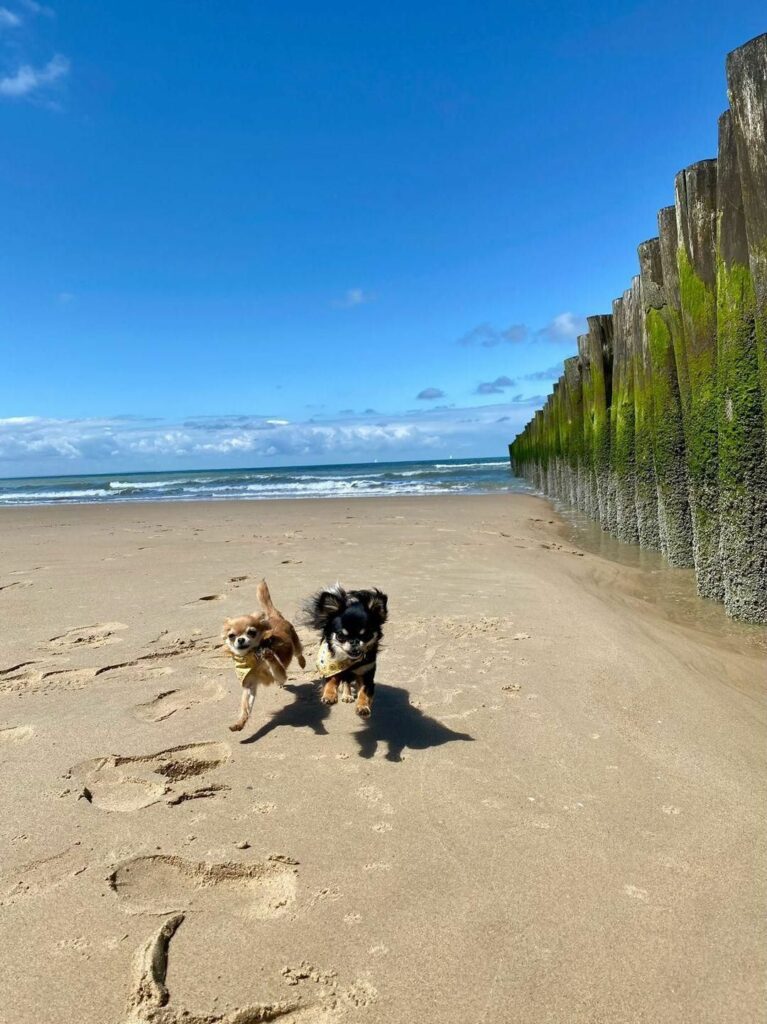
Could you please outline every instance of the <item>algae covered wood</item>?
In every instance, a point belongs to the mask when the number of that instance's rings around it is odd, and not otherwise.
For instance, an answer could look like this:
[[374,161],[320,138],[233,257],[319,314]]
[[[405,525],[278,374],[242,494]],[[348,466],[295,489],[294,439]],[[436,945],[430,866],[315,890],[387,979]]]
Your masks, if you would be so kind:
[[633,346],[633,325],[632,294],[630,290],[613,302],[613,391],[610,421],[610,488],[614,502],[617,538],[625,542],[636,543],[638,539],[635,493],[636,469]]
[[653,419],[651,377],[649,350],[645,326],[644,305],[640,275],[632,281],[632,307],[630,328],[632,336],[632,358],[634,379],[635,483],[635,494],[637,529],[640,547],[660,549],[658,510],[658,495],[653,446]]
[[[681,319],[679,310],[671,305],[669,301],[678,301],[678,294],[675,257],[677,235],[674,209],[659,213],[659,224],[666,235],[664,246],[659,237],[643,243],[638,247],[647,348],[649,360],[649,384],[652,408],[652,440],[657,492],[660,549],[673,566],[692,566],[692,533],[688,496],[688,481],[682,417],[675,353],[681,342]],[[664,275],[664,248],[673,268],[670,295],[666,289]]]
[[749,262],[754,284],[756,307],[755,313],[757,353],[763,412],[767,422],[767,34],[763,34],[730,53],[727,59],[727,79],[738,157],[745,225],[749,254]]
[[699,594],[723,601],[730,616],[767,623],[767,35],[760,36],[727,56],[727,76],[731,109],[720,118],[718,160],[703,160],[680,171],[675,180],[675,203],[658,211],[658,237],[638,246],[640,275],[614,304],[612,316],[588,318],[589,332],[578,338],[578,356],[568,360],[547,404],[510,447],[518,473],[541,482],[543,491],[583,509],[618,539],[659,547],[672,565],[694,565]]
[[716,291],[716,160],[705,160],[692,165],[678,173],[675,183],[676,209],[679,248],[677,253],[683,338],[689,389],[684,425],[693,536],[693,553],[698,593],[721,601],[723,590],[719,537],[718,478]]
[[718,428],[720,537],[725,607],[734,616],[767,622],[767,462],[765,458],[765,434],[756,327],[756,297],[750,265],[738,154],[730,111],[720,117],[718,169],[718,239],[717,323],[719,398]]

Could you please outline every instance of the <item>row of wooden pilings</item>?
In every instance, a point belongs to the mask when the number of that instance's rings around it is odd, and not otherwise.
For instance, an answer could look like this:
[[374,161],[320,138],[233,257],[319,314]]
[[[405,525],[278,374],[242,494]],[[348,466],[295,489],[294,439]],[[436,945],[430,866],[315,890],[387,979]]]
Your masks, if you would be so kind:
[[588,333],[578,338],[578,355],[564,361],[564,372],[545,405],[509,447],[513,469],[543,492],[587,513],[620,540],[660,550],[673,566],[694,566],[699,595],[721,601],[732,616],[755,622],[767,622],[767,33],[727,55],[727,76],[730,107],[719,119],[718,158],[698,162],[676,174],[674,204],[659,211],[658,236],[638,245],[639,272],[626,292],[612,303],[612,314],[587,317]]

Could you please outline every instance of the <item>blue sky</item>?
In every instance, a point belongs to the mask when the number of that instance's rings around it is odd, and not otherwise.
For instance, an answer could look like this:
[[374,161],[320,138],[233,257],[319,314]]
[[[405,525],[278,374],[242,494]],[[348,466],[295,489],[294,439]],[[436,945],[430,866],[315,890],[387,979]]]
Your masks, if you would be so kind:
[[0,198],[4,241],[0,248],[0,475],[309,462],[499,454],[547,393],[563,358],[573,353],[584,314],[605,312],[636,271],[636,243],[656,233],[656,209],[672,201],[674,172],[716,152],[716,117],[726,107],[725,52],[767,29],[764,3],[651,2],[403,4],[160,1],[141,10],[134,4],[0,0]]

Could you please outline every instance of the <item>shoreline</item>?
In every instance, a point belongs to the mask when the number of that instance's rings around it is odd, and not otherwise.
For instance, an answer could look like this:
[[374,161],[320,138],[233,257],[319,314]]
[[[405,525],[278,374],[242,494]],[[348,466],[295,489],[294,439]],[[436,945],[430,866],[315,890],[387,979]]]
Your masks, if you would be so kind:
[[[135,957],[174,915],[184,915],[168,945],[170,1009],[205,1020],[255,1007],[295,1004],[286,1024],[410,1024],[414,1019],[459,1024],[472,1017],[526,1024],[662,1020],[668,1024],[758,1024],[765,962],[763,813],[767,724],[763,640],[715,606],[724,623],[676,620],[651,599],[654,572],[609,561],[576,545],[566,523],[542,497],[515,494],[335,500],[201,501],[6,509],[0,540],[0,612],[13,627],[0,636],[0,757],[7,783],[0,792],[0,937],[8,960],[0,997],[0,1024],[125,1024],[141,993]],[[296,616],[304,596],[338,578],[350,586],[378,585],[390,595],[372,719],[362,722],[349,705],[321,706],[311,672],[317,642]],[[237,680],[218,646],[222,619],[252,608],[262,574],[279,608],[297,623],[310,668],[290,667],[288,687],[261,690],[245,733],[228,732],[238,707]]]

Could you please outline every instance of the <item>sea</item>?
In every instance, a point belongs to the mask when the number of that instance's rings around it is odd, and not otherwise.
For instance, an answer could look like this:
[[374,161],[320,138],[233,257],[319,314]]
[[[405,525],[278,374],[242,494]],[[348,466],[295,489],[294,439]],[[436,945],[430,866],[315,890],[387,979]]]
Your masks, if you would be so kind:
[[150,501],[248,500],[373,497],[521,492],[532,493],[530,486],[512,474],[508,460],[495,457],[406,462],[382,462],[298,467],[131,473],[74,476],[0,479],[0,507],[116,503]]

